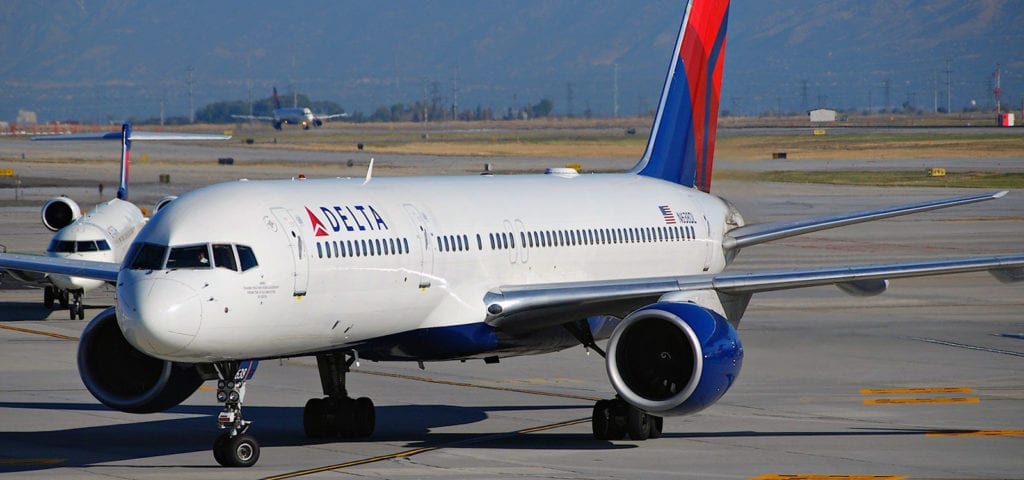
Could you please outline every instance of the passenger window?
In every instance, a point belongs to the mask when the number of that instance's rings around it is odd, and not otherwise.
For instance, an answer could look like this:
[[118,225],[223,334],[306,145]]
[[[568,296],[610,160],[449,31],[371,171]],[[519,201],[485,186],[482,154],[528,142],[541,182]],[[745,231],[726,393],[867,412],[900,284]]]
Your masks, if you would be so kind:
[[236,245],[240,266],[242,271],[246,271],[257,266],[258,266],[257,260],[251,248],[243,245]]
[[231,245],[227,244],[216,244],[212,246],[215,267],[223,268],[234,271],[238,271],[235,259],[234,251]]

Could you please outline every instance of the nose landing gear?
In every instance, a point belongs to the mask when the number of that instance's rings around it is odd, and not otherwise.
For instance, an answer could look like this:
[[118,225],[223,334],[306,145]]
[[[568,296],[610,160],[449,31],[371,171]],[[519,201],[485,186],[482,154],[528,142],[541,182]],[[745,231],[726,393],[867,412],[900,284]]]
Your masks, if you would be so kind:
[[242,403],[244,399],[246,381],[251,379],[256,367],[256,361],[239,362],[233,361],[214,364],[218,377],[217,400],[225,405],[218,417],[218,427],[226,431],[217,438],[213,445],[214,458],[221,466],[236,467],[250,467],[259,460],[260,448],[256,439],[247,433],[252,422],[242,418]]

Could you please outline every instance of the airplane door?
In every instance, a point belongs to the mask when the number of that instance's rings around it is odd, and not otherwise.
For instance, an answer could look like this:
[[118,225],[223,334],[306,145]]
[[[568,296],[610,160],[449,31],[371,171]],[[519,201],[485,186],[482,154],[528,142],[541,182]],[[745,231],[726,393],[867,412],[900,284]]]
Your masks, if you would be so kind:
[[710,268],[711,261],[713,254],[713,243],[711,239],[711,232],[710,223],[706,215],[702,215],[703,221],[703,227],[704,233],[703,238],[703,242],[705,246],[704,260],[703,271],[707,272]]
[[302,238],[301,230],[299,226],[301,221],[294,216],[285,208],[276,207],[271,209],[272,213],[282,227],[282,232],[286,237],[292,254],[294,269],[293,268],[294,284],[293,296],[302,296],[306,294],[308,279],[308,253]]
[[416,237],[421,255],[420,262],[418,288],[425,289],[431,287],[431,278],[433,275],[433,244],[434,234],[428,217],[411,204],[404,204],[403,206],[407,214],[416,228]]

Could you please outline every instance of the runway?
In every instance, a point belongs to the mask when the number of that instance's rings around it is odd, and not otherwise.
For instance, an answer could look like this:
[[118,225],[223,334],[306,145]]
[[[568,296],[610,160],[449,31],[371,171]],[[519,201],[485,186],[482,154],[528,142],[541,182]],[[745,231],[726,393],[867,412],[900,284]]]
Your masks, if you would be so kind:
[[[302,435],[302,407],[307,399],[322,395],[313,358],[263,362],[246,395],[245,413],[263,447],[260,462],[250,470],[217,468],[211,453],[219,407],[208,384],[180,406],[162,414],[134,415],[111,411],[92,398],[77,377],[76,339],[87,322],[67,320],[67,312],[44,310],[40,290],[0,288],[0,476],[15,478],[130,478],[134,479],[277,478],[611,479],[710,478],[753,479],[833,478],[1001,479],[1024,478],[1024,285],[1001,284],[984,273],[896,281],[883,296],[856,299],[830,287],[756,295],[739,329],[747,356],[738,382],[719,403],[694,416],[666,419],[664,438],[642,442],[593,440],[588,419],[595,399],[613,396],[601,358],[578,347],[552,355],[506,359],[494,366],[482,362],[409,364],[362,363],[349,378],[352,395],[371,397],[377,406],[377,429],[372,441],[312,441]],[[1024,192],[1012,192],[1001,200],[819,233],[745,249],[730,270],[737,271],[1021,252],[1024,235]],[[758,184],[722,180],[713,189],[736,204],[748,221],[769,221],[958,195],[971,190]],[[0,207],[1,242],[13,251],[41,250],[51,235],[39,224],[38,207]],[[87,319],[114,302],[110,290],[86,295]],[[96,196],[95,181],[107,173],[100,167],[83,176],[80,191]],[[160,197],[159,183],[141,182],[132,193],[142,198]],[[254,178],[274,172],[244,172]]]

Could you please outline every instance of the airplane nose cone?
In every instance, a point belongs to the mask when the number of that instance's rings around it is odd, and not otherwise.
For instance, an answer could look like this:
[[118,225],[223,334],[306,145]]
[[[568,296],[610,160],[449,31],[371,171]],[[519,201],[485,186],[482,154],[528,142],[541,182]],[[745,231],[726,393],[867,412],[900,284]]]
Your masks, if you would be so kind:
[[130,343],[141,351],[157,357],[167,357],[172,356],[187,347],[194,339],[200,328],[202,319],[202,304],[198,293],[186,284],[172,279],[147,277],[139,279],[126,280],[119,285],[117,293],[118,305],[117,312],[122,330]]

